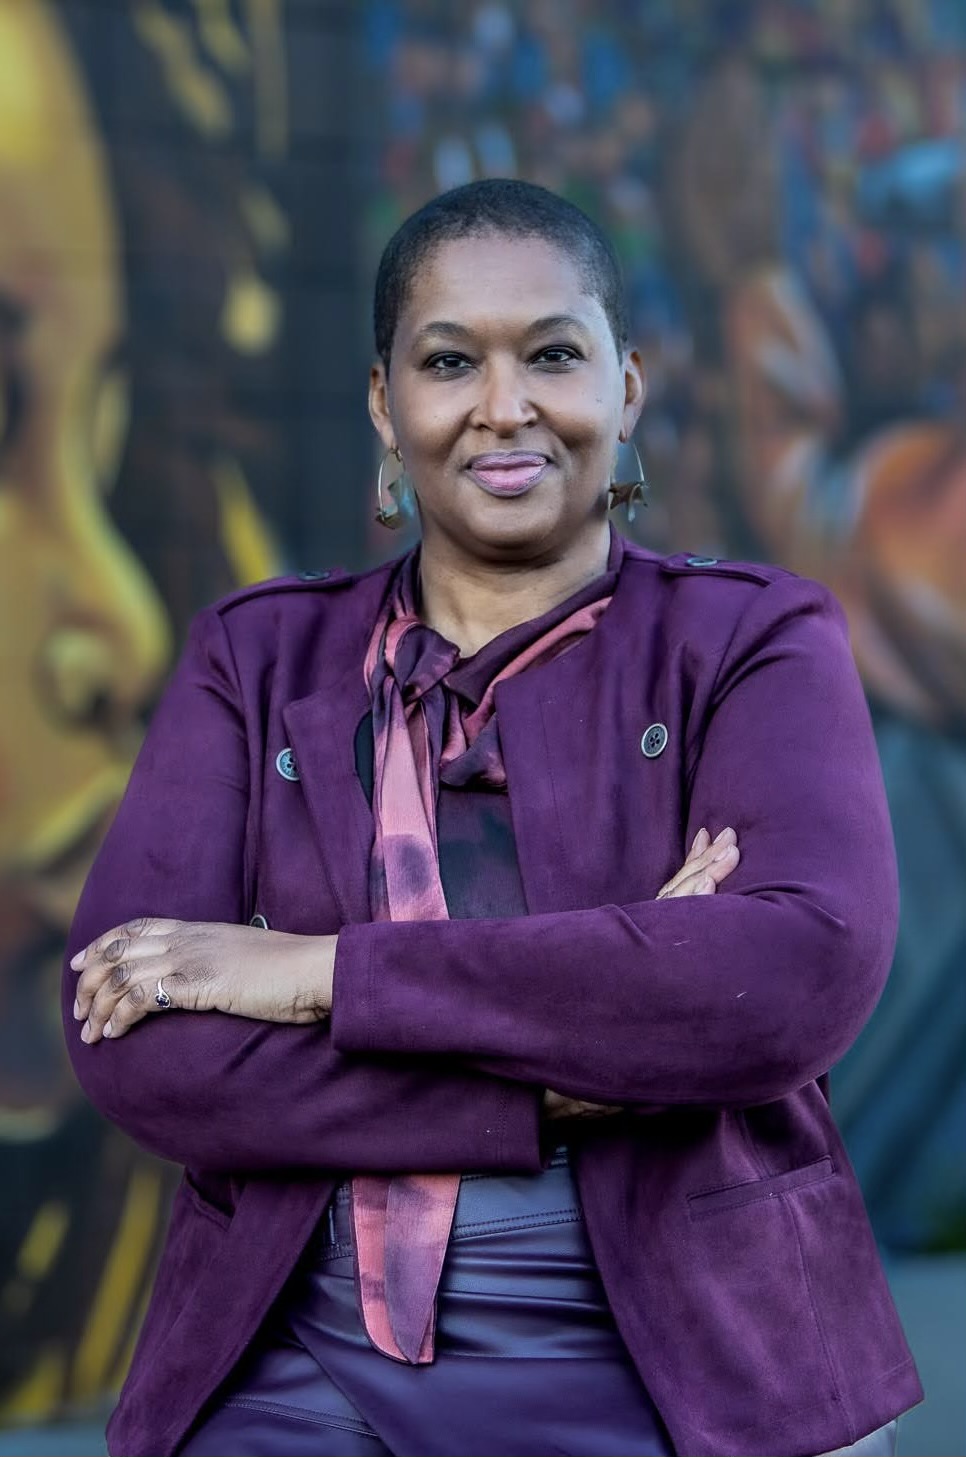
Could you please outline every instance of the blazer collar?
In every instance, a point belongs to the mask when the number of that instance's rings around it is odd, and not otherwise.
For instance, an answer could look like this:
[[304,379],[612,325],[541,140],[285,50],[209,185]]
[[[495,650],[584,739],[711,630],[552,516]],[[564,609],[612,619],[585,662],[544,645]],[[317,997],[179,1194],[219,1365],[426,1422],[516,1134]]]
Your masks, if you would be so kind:
[[496,706],[521,873],[529,912],[574,909],[597,903],[611,866],[587,828],[607,819],[616,828],[625,809],[617,798],[621,790],[629,791],[641,759],[640,738],[646,728],[665,717],[658,658],[664,654],[648,640],[654,615],[649,606],[656,574],[641,571],[639,563],[651,554],[628,549],[611,603],[591,633],[564,655],[499,684],[496,690]]

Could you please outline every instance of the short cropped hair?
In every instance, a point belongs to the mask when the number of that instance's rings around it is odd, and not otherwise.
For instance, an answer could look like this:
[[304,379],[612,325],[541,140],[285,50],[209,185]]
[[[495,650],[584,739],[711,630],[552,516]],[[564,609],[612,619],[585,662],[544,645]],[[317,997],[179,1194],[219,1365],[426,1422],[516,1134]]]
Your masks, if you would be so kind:
[[607,317],[619,353],[625,348],[628,335],[627,311],[621,267],[613,245],[596,223],[576,205],[540,186],[516,179],[489,179],[472,182],[438,195],[405,220],[386,245],[377,272],[374,294],[374,332],[377,351],[388,371],[398,321],[418,272],[438,246],[452,240],[492,235],[514,238],[540,238],[571,258],[584,277],[588,292],[599,301]]

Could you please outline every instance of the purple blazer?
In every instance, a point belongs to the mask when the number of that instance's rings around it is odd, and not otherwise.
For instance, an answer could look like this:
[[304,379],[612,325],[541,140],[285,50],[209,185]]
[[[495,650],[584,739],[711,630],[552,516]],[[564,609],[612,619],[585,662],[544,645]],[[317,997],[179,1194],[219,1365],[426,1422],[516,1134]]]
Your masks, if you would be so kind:
[[[614,599],[593,633],[562,658],[504,682],[496,700],[528,917],[379,925],[368,922],[369,804],[355,771],[354,734],[368,706],[361,665],[390,571],[273,581],[236,594],[201,614],[141,752],[124,801],[86,884],[67,952],[139,914],[244,923],[259,912],[274,930],[339,936],[331,1023],[275,1026],[214,1013],[153,1016],[118,1044],[83,1045],[71,1014],[75,973],[65,970],[64,1018],[75,1071],[92,1102],[148,1150],[185,1166],[154,1294],[109,1435],[112,1454],[169,1455],[249,1342],[293,1267],[338,1180],[354,1170],[539,1170],[541,1088],[629,1108],[628,1118],[598,1124],[577,1158],[577,1176],[593,1250],[620,1330],[679,1452],[694,1457],[815,1454],[850,1443],[919,1401],[922,1392],[882,1272],[859,1190],[827,1106],[823,1075],[850,1046],[874,1007],[888,972],[896,928],[897,888],[892,838],[868,714],[838,607],[824,588],[769,567],[654,555],[629,546]],[[715,897],[654,901],[698,827],[738,832],[742,863]],[[278,772],[278,755],[293,750],[299,781]]]

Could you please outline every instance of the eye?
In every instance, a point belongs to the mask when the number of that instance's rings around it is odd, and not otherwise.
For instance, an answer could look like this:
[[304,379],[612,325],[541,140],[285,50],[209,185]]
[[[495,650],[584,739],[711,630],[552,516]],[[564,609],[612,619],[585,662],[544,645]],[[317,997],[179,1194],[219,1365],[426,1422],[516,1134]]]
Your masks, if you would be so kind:
[[559,369],[567,367],[581,358],[580,352],[571,346],[560,345],[558,346],[548,346],[540,351],[534,356],[533,363],[554,369]]
[[428,371],[441,375],[452,375],[464,371],[471,366],[471,361],[464,355],[454,352],[447,352],[432,356],[426,363],[425,367]]

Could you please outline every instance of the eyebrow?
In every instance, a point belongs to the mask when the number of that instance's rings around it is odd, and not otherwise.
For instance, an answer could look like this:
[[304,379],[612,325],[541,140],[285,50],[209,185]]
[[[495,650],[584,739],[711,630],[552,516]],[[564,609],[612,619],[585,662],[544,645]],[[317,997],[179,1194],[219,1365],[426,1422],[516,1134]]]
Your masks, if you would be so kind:
[[[413,346],[418,347],[429,338],[445,338],[460,342],[466,342],[474,338],[474,331],[463,325],[453,321],[436,320],[423,325],[414,335]],[[586,336],[588,331],[585,323],[577,317],[569,314],[556,314],[537,319],[527,326],[524,332],[525,337],[532,337],[562,328],[573,328]]]
[[569,314],[558,314],[544,317],[535,321],[526,330],[527,335],[535,335],[559,329],[573,328],[584,334],[588,332],[586,323],[577,317]]

